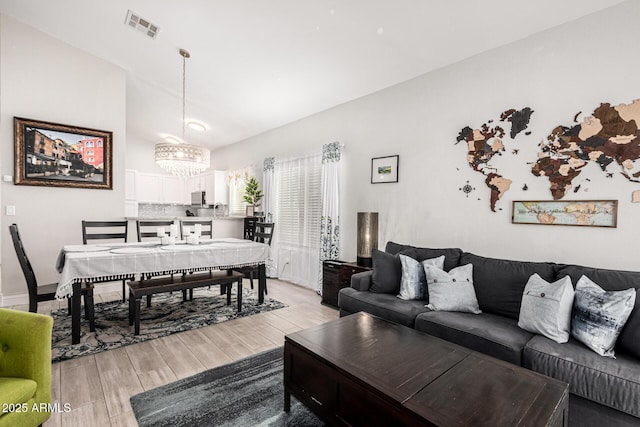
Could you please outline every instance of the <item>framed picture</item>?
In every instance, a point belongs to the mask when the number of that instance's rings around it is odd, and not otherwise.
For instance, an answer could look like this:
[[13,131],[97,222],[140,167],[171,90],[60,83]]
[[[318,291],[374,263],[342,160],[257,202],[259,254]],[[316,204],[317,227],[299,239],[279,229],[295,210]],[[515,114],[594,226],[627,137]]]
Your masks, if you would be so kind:
[[517,224],[557,225],[603,227],[617,227],[618,200],[589,200],[555,201],[512,201],[512,223]]
[[399,156],[397,155],[384,157],[372,158],[371,175],[371,184],[386,183],[398,183],[398,174]]
[[15,137],[14,152],[14,184],[21,185],[107,189],[112,190],[112,132],[46,122],[14,117],[14,133]]
[[245,216],[248,217],[254,217],[255,215],[255,207],[251,205],[247,205],[249,206],[246,206],[246,211]]

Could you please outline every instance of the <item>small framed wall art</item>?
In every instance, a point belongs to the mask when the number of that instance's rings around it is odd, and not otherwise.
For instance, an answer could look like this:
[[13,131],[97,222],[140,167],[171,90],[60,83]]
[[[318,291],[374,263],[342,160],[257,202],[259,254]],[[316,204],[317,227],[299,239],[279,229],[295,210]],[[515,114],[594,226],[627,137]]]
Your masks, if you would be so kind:
[[371,184],[388,183],[397,183],[398,179],[399,155],[393,155],[384,157],[372,158],[371,173]]
[[15,142],[14,147],[14,184],[19,185],[105,189],[112,190],[112,132],[14,117]]

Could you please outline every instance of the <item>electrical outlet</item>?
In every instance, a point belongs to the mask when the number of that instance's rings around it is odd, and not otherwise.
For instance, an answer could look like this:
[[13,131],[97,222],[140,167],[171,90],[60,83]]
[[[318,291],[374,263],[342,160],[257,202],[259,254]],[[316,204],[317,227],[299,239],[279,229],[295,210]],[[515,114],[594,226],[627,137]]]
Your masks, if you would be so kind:
[[6,215],[9,216],[15,216],[16,214],[16,207],[13,205],[7,205],[6,208]]

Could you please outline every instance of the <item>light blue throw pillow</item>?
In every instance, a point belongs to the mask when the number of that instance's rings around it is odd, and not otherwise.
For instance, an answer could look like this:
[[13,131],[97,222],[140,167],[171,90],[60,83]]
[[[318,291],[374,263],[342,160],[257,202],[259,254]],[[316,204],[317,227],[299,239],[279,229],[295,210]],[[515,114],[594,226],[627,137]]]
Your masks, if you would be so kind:
[[426,307],[435,311],[444,311],[467,312],[478,314],[482,313],[479,307],[473,283],[473,266],[471,263],[455,268],[448,272],[433,266],[427,265],[424,266],[427,281],[429,296],[429,303]]
[[571,335],[575,338],[600,355],[615,358],[614,347],[618,337],[634,307],[637,292],[633,288],[621,291],[606,291],[587,277],[583,275],[576,284],[571,330]]
[[444,267],[445,255],[439,257],[425,260],[421,262],[403,254],[399,254],[402,268],[402,274],[401,278],[400,291],[397,297],[406,300],[423,300],[428,298],[427,286],[424,269],[424,265],[431,265],[441,269]]

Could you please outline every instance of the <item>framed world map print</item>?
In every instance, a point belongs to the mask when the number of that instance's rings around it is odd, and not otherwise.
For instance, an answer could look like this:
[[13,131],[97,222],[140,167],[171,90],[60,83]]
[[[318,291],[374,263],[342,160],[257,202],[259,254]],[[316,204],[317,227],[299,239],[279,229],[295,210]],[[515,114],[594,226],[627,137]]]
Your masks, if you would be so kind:
[[574,201],[512,201],[512,223],[519,224],[556,225],[602,227],[617,227],[617,220],[618,200],[576,200]]
[[372,158],[371,175],[371,184],[388,183],[398,183],[398,173],[399,155],[398,155],[384,157]]

